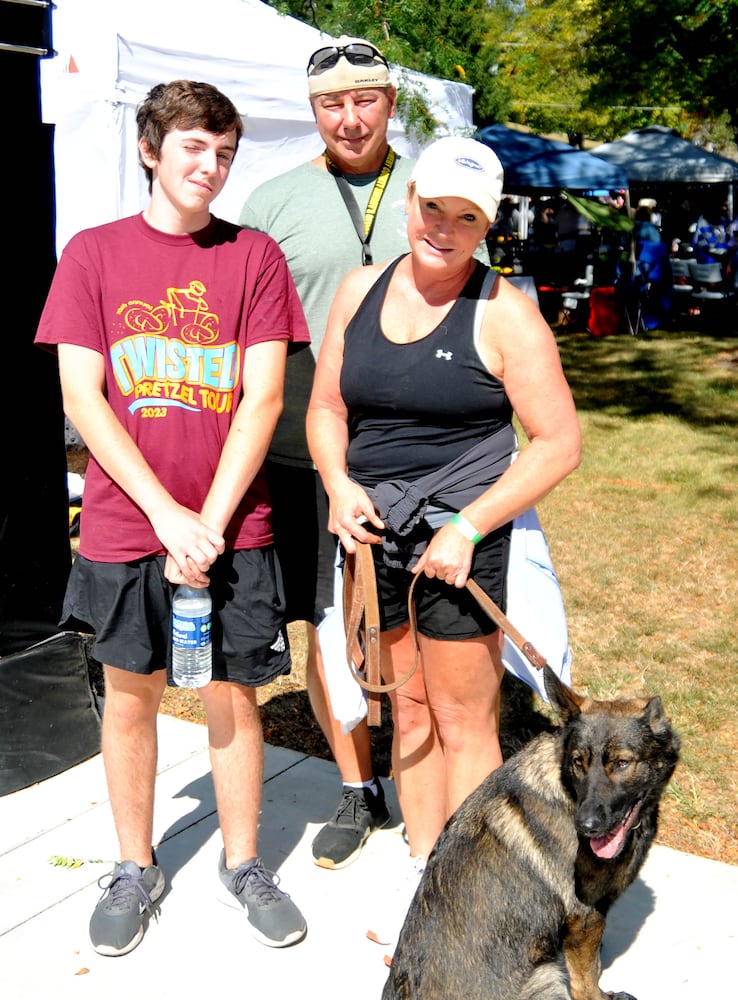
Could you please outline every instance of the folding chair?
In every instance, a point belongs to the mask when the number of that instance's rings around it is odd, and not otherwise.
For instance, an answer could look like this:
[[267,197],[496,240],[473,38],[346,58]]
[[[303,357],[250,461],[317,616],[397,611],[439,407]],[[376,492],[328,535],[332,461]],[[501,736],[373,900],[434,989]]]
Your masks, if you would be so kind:
[[734,302],[734,291],[728,288],[723,275],[722,266],[719,262],[705,263],[689,260],[689,267],[694,287],[691,296],[691,302],[694,309],[700,311],[696,314],[703,318],[705,309],[710,316],[722,318],[726,317],[728,305]]
[[692,294],[694,290],[688,259],[679,258],[670,258],[670,263],[672,279],[672,310],[674,315],[682,315],[689,312],[691,304]]
[[565,291],[562,297],[562,324],[570,325],[576,323],[581,317],[585,317],[584,324],[589,313],[589,301],[594,282],[594,265],[586,265],[584,278],[579,278],[574,281],[572,288]]
[[643,280],[638,265],[630,260],[618,264],[618,274],[615,285],[616,298],[624,330],[634,336],[645,330],[642,317],[642,288]]

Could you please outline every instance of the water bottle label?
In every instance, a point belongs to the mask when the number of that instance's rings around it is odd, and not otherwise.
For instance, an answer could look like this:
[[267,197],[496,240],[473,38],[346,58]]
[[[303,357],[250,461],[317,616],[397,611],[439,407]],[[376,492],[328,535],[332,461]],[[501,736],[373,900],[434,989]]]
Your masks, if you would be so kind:
[[174,645],[189,649],[196,649],[208,646],[211,641],[211,613],[200,616],[184,618],[173,613],[172,620],[172,637]]

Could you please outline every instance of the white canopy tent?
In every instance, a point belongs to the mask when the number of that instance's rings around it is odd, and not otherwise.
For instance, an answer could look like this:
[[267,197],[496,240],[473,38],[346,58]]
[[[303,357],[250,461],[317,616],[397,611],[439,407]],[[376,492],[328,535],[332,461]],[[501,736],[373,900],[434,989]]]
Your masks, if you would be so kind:
[[[148,194],[137,153],[135,109],[152,85],[183,77],[211,82],[231,98],[245,118],[245,133],[226,188],[213,205],[215,213],[236,222],[244,200],[256,185],[316,155],[322,148],[308,100],[305,66],[312,51],[333,39],[296,19],[283,16],[260,0],[210,0],[205,4],[191,0],[58,0],[53,13],[53,44],[56,56],[41,61],[42,120],[55,125],[56,250],[58,255],[76,231],[137,212],[144,207]],[[439,134],[472,132],[472,89],[464,84],[441,80],[392,66],[393,78],[401,86],[420,90],[439,125]],[[398,120],[393,121],[389,133],[394,149],[415,156],[419,148]]]

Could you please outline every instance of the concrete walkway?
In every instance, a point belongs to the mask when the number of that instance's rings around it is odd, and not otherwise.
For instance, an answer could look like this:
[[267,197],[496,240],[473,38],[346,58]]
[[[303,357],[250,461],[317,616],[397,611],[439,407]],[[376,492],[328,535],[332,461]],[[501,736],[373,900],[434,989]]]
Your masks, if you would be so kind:
[[[117,851],[100,755],[48,780],[0,798],[0,996],[5,1000],[66,1000],[89,997],[98,1000],[180,1000],[191,997],[263,996],[271,1000],[319,997],[323,1000],[379,1000],[386,975],[382,949],[365,938],[366,916],[405,855],[393,783],[384,782],[398,825],[373,835],[356,863],[339,872],[324,871],[311,863],[310,842],[339,800],[339,778],[332,763],[267,746],[260,854],[307,917],[308,937],[289,949],[268,949],[251,938],[245,918],[216,900],[217,862],[221,846],[209,768],[206,727],[161,715],[160,754],[155,823],[158,856],[169,882],[157,923],[152,921],[139,948],[120,958],[104,958],[93,952],[86,937],[89,917],[101,893],[96,880],[111,870]],[[603,990],[626,990],[641,1000],[705,1000],[734,994],[738,923],[738,868],[657,847],[653,848],[640,877],[613,909],[608,923],[603,950]],[[52,856],[82,860],[77,868],[52,865]]]

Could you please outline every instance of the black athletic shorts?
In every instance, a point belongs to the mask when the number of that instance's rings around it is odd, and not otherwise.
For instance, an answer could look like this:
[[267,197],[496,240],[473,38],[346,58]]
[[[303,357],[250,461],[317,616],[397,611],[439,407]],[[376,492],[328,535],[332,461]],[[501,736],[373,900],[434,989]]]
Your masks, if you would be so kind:
[[[171,685],[171,599],[174,588],[164,576],[164,556],[153,556],[126,563],[93,562],[78,555],[71,570],[63,606],[60,626],[94,634],[93,655],[103,664],[146,675],[165,668]],[[213,678],[257,688],[290,671],[291,663],[285,620],[285,603],[279,564],[271,547],[226,552],[219,557],[209,571],[212,602]]]
[[287,604],[286,621],[307,621],[317,626],[324,617],[325,609],[333,605],[334,570],[337,547],[337,537],[328,531],[328,500],[317,471],[278,463],[267,460],[266,467],[272,510],[272,523],[275,539],[274,543],[282,570]]
[[[440,580],[421,575],[414,589],[414,597],[418,632],[427,637],[442,640],[456,640],[486,636],[495,632],[497,627],[466,588],[459,589]],[[509,523],[484,537],[475,547],[470,575],[497,605],[504,611],[506,598],[505,585],[508,561],[511,527]],[[387,567],[382,558],[382,547],[376,544],[373,548],[380,610],[380,625],[382,632],[394,629],[409,621],[408,604],[408,591],[414,575],[406,570]]]

